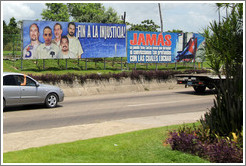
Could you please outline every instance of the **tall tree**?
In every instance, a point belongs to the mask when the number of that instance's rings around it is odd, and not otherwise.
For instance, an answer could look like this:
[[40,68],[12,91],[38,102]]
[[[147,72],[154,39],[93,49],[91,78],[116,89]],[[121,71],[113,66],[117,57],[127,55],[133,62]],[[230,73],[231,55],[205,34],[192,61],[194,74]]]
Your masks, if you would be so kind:
[[168,32],[177,33],[184,33],[183,30],[175,29],[171,30],[166,31]]
[[68,22],[69,20],[70,14],[69,16],[67,5],[62,3],[46,3],[47,9],[44,9],[42,13],[40,14],[44,17],[41,18],[48,21],[63,21]]
[[220,10],[223,4],[221,3],[216,3],[218,14],[219,20],[219,22],[220,24],[221,16]]
[[121,21],[120,18],[117,13],[113,8],[109,7],[107,11],[104,12],[104,17],[102,21],[102,23],[123,23],[122,19]]
[[9,31],[8,26],[4,20],[3,21],[3,47],[5,47],[9,41],[9,37],[7,36],[9,33]]
[[83,22],[102,23],[118,23],[120,22],[120,18],[116,12],[111,8],[110,7],[107,11],[105,8],[101,3],[68,3],[68,9],[70,14],[73,18],[73,21],[79,22]]
[[17,23],[15,18],[13,16],[10,20],[10,21],[8,25],[8,30],[9,32],[8,33],[14,34],[18,34],[20,31],[21,30],[17,27]]
[[145,20],[140,23],[142,24],[131,24],[131,28],[130,26],[129,31],[145,31],[158,32],[158,31],[157,29],[161,27],[157,25],[156,25],[153,20]]

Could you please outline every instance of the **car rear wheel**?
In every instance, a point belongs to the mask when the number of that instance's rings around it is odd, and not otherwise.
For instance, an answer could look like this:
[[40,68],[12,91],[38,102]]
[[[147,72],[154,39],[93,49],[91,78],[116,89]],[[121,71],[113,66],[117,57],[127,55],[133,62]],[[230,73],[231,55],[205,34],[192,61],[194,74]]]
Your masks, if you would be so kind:
[[56,94],[52,93],[50,94],[46,97],[45,103],[46,107],[51,108],[53,108],[57,106],[58,98]]
[[196,93],[204,93],[206,88],[206,86],[195,86],[193,87]]

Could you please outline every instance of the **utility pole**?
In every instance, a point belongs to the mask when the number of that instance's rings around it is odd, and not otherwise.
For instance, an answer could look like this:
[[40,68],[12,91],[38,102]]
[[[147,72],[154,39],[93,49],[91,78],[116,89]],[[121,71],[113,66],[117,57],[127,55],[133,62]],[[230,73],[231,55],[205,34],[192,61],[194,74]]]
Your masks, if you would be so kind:
[[160,18],[161,26],[161,33],[163,33],[163,25],[162,16],[160,3],[158,3],[159,9]]
[[[159,11],[160,16],[161,28],[161,35],[163,32],[163,25],[162,16],[160,3],[158,3]],[[156,69],[155,69],[157,72],[158,68],[158,63],[156,63]]]
[[[122,17],[123,23],[126,24],[126,12],[124,12],[124,15]],[[121,56],[121,70],[123,70],[123,58]],[[127,53],[127,50],[126,51]]]

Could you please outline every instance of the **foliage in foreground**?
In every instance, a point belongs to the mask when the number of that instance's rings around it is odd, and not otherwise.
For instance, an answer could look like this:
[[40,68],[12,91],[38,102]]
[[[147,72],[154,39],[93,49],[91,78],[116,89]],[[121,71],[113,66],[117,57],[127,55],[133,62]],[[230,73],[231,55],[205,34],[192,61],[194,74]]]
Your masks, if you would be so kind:
[[194,128],[183,126],[176,131],[176,130],[172,131],[169,132],[170,137],[166,140],[166,143],[170,144],[173,150],[176,150],[192,154],[207,159],[211,162],[220,163],[242,163],[243,161],[243,132],[239,135],[235,135],[235,133],[232,133],[233,137],[232,139],[223,137],[220,137],[216,135],[211,135],[209,131],[210,130],[204,130],[201,126],[196,128],[195,126]]
[[[220,22],[218,23],[214,22],[210,24],[209,29],[205,30],[206,50],[207,56],[210,61],[210,64],[213,70],[217,73],[220,78],[221,74],[219,70],[221,66],[226,77],[225,80],[221,80],[219,86],[216,87],[218,92],[214,101],[214,105],[209,112],[205,114],[205,118],[200,120],[204,128],[209,128],[211,132],[215,133],[221,136],[228,136],[231,132],[240,133],[242,129],[243,123],[243,3],[233,3],[229,4],[221,4],[222,6],[226,6],[231,13]],[[211,34],[209,30],[213,31]]]
[[[170,138],[166,141],[170,143],[173,149],[197,155],[208,159],[212,162],[235,163],[243,163],[243,3],[228,3],[226,4],[220,4],[231,11],[230,15],[228,15],[219,23],[214,22],[210,24],[209,28],[205,30],[206,50],[207,57],[210,62],[210,66],[213,70],[221,78],[221,74],[224,74],[226,79],[220,79],[220,84],[216,88],[217,92],[213,107],[205,115],[200,121],[202,125],[200,128],[193,130],[185,128],[176,131],[170,132]],[[221,73],[220,69],[223,69]]]

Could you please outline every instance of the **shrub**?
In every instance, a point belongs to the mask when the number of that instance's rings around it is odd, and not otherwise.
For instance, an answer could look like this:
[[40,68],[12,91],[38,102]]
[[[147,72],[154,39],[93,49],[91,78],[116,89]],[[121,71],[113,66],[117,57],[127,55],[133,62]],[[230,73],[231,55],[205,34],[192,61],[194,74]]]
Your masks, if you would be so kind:
[[[142,77],[143,78],[148,81],[154,80],[155,79],[161,81],[166,80],[173,77],[176,74],[180,74],[183,72],[177,71],[160,71],[162,70],[154,71],[147,71],[137,70],[133,70],[131,73],[123,72],[115,74],[110,74],[112,73],[105,74],[95,73],[87,75],[80,75],[68,73],[68,74],[61,75],[57,75],[47,74],[38,76],[30,74],[27,75],[29,75],[35,79],[41,81],[45,83],[50,83],[54,84],[59,83],[62,81],[68,84],[72,84],[77,79],[79,83],[83,84],[85,83],[87,79],[95,80],[96,81],[100,81],[104,80],[109,81],[110,78],[114,78],[118,81],[123,78],[132,78],[130,79],[139,81]],[[188,70],[183,73],[191,72],[195,72],[196,71],[190,70]]]
[[243,121],[243,74],[242,68],[238,70],[237,75],[234,76],[233,79],[226,78],[226,79],[223,83],[221,80],[220,86],[216,87],[216,88],[218,92],[214,101],[214,106],[205,114],[205,118],[201,118],[200,122],[201,122],[204,128],[210,128],[211,132],[216,132],[218,135],[223,136],[227,136],[232,132],[239,133],[242,131]]
[[205,130],[200,126],[196,128],[196,127],[190,128],[192,127],[185,127],[185,126],[176,131],[169,131],[169,133],[170,137],[165,142],[170,144],[173,150],[177,150],[195,155],[197,155],[203,158],[210,160],[210,162],[225,163],[242,163],[243,161],[243,148],[237,145],[242,143],[236,142],[227,138],[223,137],[219,137],[216,135],[211,135],[209,131],[210,130]]

